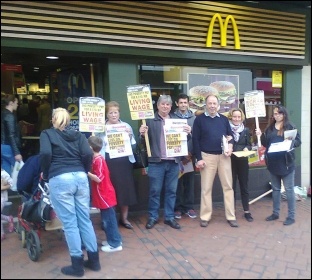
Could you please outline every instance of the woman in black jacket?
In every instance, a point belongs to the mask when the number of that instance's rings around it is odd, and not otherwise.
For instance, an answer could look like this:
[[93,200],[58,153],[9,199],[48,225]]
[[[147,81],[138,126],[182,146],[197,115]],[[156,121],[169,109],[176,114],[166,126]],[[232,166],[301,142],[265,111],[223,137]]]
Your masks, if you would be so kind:
[[[248,157],[238,157],[234,154],[232,154],[231,157],[232,174],[233,180],[233,186],[235,202],[237,197],[236,184],[237,178],[240,186],[240,191],[244,214],[245,219],[249,222],[253,222],[253,218],[249,210],[249,193],[248,186],[249,168]],[[251,146],[250,133],[249,128],[244,126],[244,122],[245,118],[244,112],[239,108],[234,108],[229,111],[228,116],[229,121],[232,131],[234,139],[233,152],[242,151],[246,151],[251,150]]]
[[18,99],[14,95],[10,94],[5,94],[1,96],[1,164],[3,169],[11,176],[12,168],[16,161],[22,161],[22,156],[20,151],[21,145],[21,138],[20,131],[14,111],[16,111],[18,106]]
[[[283,224],[286,225],[292,225],[295,221],[295,209],[296,203],[294,189],[295,161],[295,157],[294,148],[301,146],[300,134],[297,132],[295,139],[284,139],[284,132],[287,130],[292,130],[296,128],[289,121],[288,113],[285,107],[279,105],[274,107],[273,112],[273,118],[263,134],[262,134],[260,129],[256,130],[256,134],[261,136],[261,142],[266,149],[265,156],[267,167],[270,173],[272,187],[273,191],[272,195],[273,199],[273,214],[266,218],[266,221],[272,221],[279,218],[281,194],[281,179],[283,182],[286,192],[288,207],[288,214],[286,219]],[[270,148],[271,144],[291,140],[292,142],[290,151],[268,152]]]

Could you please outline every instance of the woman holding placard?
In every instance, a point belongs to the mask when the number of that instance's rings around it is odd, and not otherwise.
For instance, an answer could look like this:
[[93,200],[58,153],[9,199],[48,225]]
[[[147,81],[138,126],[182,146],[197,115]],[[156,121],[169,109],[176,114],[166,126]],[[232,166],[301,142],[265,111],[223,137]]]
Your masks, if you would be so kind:
[[[111,180],[116,192],[117,200],[117,204],[120,209],[120,215],[119,224],[128,229],[134,228],[128,220],[128,210],[129,206],[137,203],[133,173],[133,164],[135,161],[133,154],[128,156],[117,157],[113,157],[110,149],[108,140],[107,133],[100,133],[96,135],[103,139],[103,146],[101,153],[105,158],[110,172],[110,176]],[[136,144],[136,143],[131,126],[127,123],[120,120],[120,108],[119,104],[115,101],[111,101],[106,104],[106,125],[115,125],[119,124],[124,126],[123,131],[129,135],[129,140],[132,146]],[[119,128],[115,127],[119,130]]]
[[[256,134],[261,136],[261,141],[264,147],[266,147],[265,158],[267,167],[270,173],[272,189],[273,205],[273,214],[266,218],[266,221],[272,221],[280,218],[279,217],[281,196],[281,179],[283,182],[286,192],[288,207],[288,214],[286,219],[283,224],[286,225],[292,225],[295,221],[295,205],[296,203],[294,189],[295,161],[295,157],[294,148],[301,146],[300,134],[297,132],[295,139],[285,139],[284,131],[295,129],[294,125],[289,121],[288,113],[285,107],[279,105],[273,107],[273,118],[263,134],[260,129],[256,129]],[[278,151],[270,152],[270,146],[275,143],[283,142],[284,141],[292,141],[289,151]]]

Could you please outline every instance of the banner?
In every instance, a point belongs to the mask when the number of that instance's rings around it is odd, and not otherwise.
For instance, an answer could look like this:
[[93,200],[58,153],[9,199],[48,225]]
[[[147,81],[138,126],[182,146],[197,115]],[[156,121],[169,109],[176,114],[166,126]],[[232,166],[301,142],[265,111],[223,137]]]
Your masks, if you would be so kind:
[[105,128],[105,102],[103,99],[96,97],[80,97],[79,100],[79,131],[84,132],[104,132]]

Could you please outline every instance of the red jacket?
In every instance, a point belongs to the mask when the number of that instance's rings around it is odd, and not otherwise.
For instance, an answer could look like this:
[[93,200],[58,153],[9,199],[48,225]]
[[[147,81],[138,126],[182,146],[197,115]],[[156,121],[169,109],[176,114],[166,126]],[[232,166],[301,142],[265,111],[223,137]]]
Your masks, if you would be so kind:
[[101,154],[93,158],[92,167],[91,173],[95,174],[101,181],[99,184],[92,180],[91,183],[92,187],[91,188],[91,199],[93,207],[100,209],[105,209],[113,207],[117,205],[115,190],[110,179],[109,169],[108,168],[105,159]]

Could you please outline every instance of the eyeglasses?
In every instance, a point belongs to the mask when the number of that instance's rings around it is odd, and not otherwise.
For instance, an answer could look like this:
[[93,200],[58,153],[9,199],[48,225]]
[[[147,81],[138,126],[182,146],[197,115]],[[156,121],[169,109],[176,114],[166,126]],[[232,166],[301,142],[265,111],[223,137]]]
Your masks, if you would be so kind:
[[279,112],[272,114],[276,116],[277,115],[283,115],[283,113],[282,112]]

